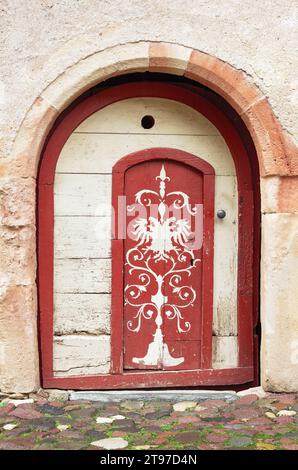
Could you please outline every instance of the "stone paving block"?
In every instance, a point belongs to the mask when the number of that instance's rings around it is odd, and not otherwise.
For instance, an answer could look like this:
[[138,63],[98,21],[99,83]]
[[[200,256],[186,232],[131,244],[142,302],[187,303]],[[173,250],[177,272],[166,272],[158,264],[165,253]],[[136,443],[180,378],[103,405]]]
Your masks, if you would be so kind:
[[252,438],[247,436],[235,436],[231,438],[227,447],[244,447],[246,448],[252,444],[253,442]]
[[45,404],[38,407],[39,411],[42,413],[53,415],[55,415],[55,416],[64,414],[65,410],[61,407],[61,403],[60,402],[59,406],[54,406],[50,404]]
[[145,418],[151,420],[157,420],[164,417],[169,416],[170,412],[169,410],[159,410],[155,411],[145,414]]
[[194,431],[191,431],[187,432],[183,432],[179,434],[175,437],[175,439],[177,442],[186,443],[196,441],[200,439],[200,435],[198,432]]
[[144,401],[136,400],[138,401],[128,400],[123,401],[125,402],[120,403],[120,407],[125,409],[129,411],[134,411],[142,409],[144,405]]
[[52,389],[54,390],[47,390],[48,396],[48,400],[51,401],[56,401],[60,402],[61,401],[66,402],[69,398],[69,392],[65,390],[58,390]]
[[280,424],[287,424],[294,423],[294,417],[288,416],[278,416],[276,420],[277,423]]
[[240,397],[239,399],[235,401],[235,406],[237,407],[245,405],[250,405],[254,403],[258,400],[258,396],[254,394],[250,395],[248,395]]
[[284,448],[286,450],[292,450],[297,451],[298,449],[298,444],[287,444],[289,445],[285,445]]
[[27,425],[30,430],[34,430],[42,432],[43,431],[47,431],[52,429],[55,428],[55,421],[52,419],[47,418],[43,417],[39,417],[41,418],[30,419],[30,420],[27,424]]
[[20,406],[8,414],[11,416],[13,416],[22,419],[34,419],[41,418],[43,415],[38,411],[32,408],[31,406],[27,407],[25,406],[27,405],[22,405]]
[[109,450],[120,449],[124,448],[128,446],[128,442],[122,438],[106,438],[108,439],[104,439],[92,442],[91,445],[101,448]]
[[194,416],[183,416],[178,418],[178,423],[181,424],[188,424],[200,422],[202,420],[198,417]]
[[113,428],[115,428],[115,430],[120,430],[128,432],[137,432],[137,428],[133,420],[117,420],[113,421]]
[[226,441],[228,438],[228,436],[223,434],[209,434],[206,438],[209,442],[216,443],[220,443]]
[[234,417],[241,420],[246,419],[248,420],[259,417],[260,414],[258,410],[253,408],[249,408],[245,407],[246,408],[240,408],[234,411]]
[[265,450],[275,450],[276,448],[277,447],[273,445],[273,444],[265,442],[257,442],[256,445],[256,449],[264,451]]
[[19,444],[18,444],[11,442],[6,442],[2,441],[1,443],[0,441],[0,450],[26,450],[26,447]]
[[15,405],[11,403],[8,403],[8,404],[2,407],[0,407],[0,417],[5,416],[15,409]]

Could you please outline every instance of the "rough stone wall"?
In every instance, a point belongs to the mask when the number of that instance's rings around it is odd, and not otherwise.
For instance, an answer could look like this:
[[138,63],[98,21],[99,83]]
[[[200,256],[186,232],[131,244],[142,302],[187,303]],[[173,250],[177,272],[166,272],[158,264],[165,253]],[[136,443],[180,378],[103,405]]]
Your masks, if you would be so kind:
[[[297,142],[298,113],[297,104],[297,6],[290,0],[231,0],[227,3],[220,0],[127,0],[123,1],[83,0],[0,0],[1,39],[0,126],[0,209],[3,215],[0,222],[1,238],[0,292],[3,307],[0,313],[0,389],[29,391],[38,385],[38,363],[31,367],[36,355],[37,346],[34,325],[36,313],[35,266],[34,247],[35,243],[34,178],[19,173],[19,168],[6,165],[19,129],[27,112],[46,87],[74,65],[98,51],[110,49],[115,45],[142,41],[157,42],[162,41],[194,48],[216,57],[245,72],[267,97],[283,128]],[[263,383],[268,389],[283,390],[298,389],[297,324],[294,320],[297,307],[295,284],[290,294],[288,278],[293,279],[296,248],[294,235],[297,215],[287,213],[297,210],[297,198],[293,197],[298,178],[278,178],[273,171],[262,183],[263,240],[262,291],[263,344],[262,359],[264,366],[262,371]],[[272,356],[272,350],[278,351],[287,346],[279,355],[282,365]],[[50,123],[55,111],[49,107],[47,118]],[[276,292],[281,303],[272,301],[272,291]],[[31,371],[23,367],[30,363]],[[46,103],[40,101],[40,110]],[[269,271],[275,273],[271,279]]]

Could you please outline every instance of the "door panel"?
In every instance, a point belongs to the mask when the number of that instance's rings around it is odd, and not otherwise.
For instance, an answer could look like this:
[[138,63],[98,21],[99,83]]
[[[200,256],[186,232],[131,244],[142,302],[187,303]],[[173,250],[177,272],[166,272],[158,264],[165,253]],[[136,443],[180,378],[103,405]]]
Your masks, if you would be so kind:
[[176,161],[166,160],[152,160],[131,167],[126,173],[124,182],[127,207],[127,237],[125,241],[125,274],[124,278],[125,292],[124,323],[124,368],[129,369],[164,369],[168,370],[195,369],[200,367],[201,304],[202,276],[201,250],[202,236],[202,208],[203,200],[202,175],[198,170]]

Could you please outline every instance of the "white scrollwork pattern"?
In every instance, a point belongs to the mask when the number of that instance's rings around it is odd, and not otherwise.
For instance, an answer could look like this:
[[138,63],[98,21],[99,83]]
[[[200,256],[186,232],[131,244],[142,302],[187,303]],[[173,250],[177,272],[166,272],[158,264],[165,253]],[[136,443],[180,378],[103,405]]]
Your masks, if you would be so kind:
[[[136,243],[134,247],[129,249],[126,254],[126,260],[128,279],[134,279],[125,286],[125,304],[136,309],[136,314],[127,323],[128,330],[137,334],[141,329],[143,321],[155,321],[155,332],[144,357],[133,357],[132,362],[139,365],[174,367],[184,362],[184,357],[173,357],[170,353],[168,346],[164,341],[162,330],[164,319],[175,321],[178,332],[183,334],[191,330],[191,321],[185,319],[182,312],[194,304],[198,293],[189,284],[189,279],[192,271],[201,260],[194,258],[193,252],[188,243],[191,232],[190,218],[196,214],[196,207],[191,207],[188,195],[180,191],[166,193],[166,182],[171,181],[167,174],[163,163],[160,172],[155,179],[160,180],[158,192],[150,189],[143,189],[135,194],[135,203],[127,207],[128,212],[132,212],[138,203],[148,208],[155,199],[158,205],[157,218],[151,215],[146,218],[138,217],[134,223],[132,233]],[[175,209],[185,209],[188,214],[188,218],[167,217],[167,208],[170,201]],[[156,267],[158,262],[163,262],[165,267],[161,275]],[[167,299],[171,295],[171,304]],[[147,293],[147,300],[143,299]],[[172,296],[176,302],[172,303]]]

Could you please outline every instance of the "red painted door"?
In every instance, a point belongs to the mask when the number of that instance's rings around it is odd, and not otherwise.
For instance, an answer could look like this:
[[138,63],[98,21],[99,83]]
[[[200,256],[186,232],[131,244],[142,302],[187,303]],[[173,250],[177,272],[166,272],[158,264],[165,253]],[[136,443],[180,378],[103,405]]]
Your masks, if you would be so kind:
[[124,186],[127,209],[127,236],[124,243],[125,268],[124,273],[124,369],[149,369],[184,370],[199,369],[201,365],[202,276],[203,200],[203,175],[199,170],[181,162],[170,159],[170,150],[167,160],[158,159],[146,161],[130,167],[125,173]]

